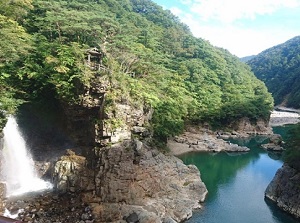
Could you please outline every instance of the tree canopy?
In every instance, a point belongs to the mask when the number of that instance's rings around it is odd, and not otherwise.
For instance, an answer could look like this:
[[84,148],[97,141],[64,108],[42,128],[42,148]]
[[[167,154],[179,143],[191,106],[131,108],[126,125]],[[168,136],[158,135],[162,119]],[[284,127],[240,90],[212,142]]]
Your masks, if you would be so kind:
[[154,108],[152,123],[155,137],[163,140],[182,131],[186,122],[202,123],[202,122],[227,124],[242,117],[248,117],[254,121],[260,118],[268,119],[273,105],[273,100],[264,84],[255,77],[248,66],[232,55],[226,50],[214,47],[207,41],[193,36],[186,25],[182,24],[176,16],[149,0],[127,0],[123,1],[109,0],[74,0],[70,1],[62,0],[36,0],[32,2],[23,0],[26,12],[18,13],[19,7],[11,5],[11,11],[0,10],[1,41],[3,45],[0,49],[0,67],[1,77],[0,82],[1,92],[5,89],[6,94],[0,93],[1,110],[8,110],[5,105],[3,97],[26,101],[42,100],[44,98],[56,98],[67,103],[75,103],[79,104],[84,88],[93,82],[97,73],[92,71],[85,65],[86,61],[85,54],[86,50],[97,46],[105,56],[102,60],[102,64],[105,70],[100,72],[100,76],[107,76],[113,86],[107,92],[108,101],[107,106],[112,106],[114,102],[124,100],[133,105],[138,103]]

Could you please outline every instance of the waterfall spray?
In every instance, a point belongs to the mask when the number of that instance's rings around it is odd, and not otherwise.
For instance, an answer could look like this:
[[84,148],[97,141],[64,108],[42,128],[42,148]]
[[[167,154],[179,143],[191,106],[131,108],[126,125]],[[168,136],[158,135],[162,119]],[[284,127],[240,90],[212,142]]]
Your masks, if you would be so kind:
[[37,191],[45,189],[49,189],[52,187],[50,183],[42,180],[38,176],[34,166],[34,162],[28,150],[27,150],[25,141],[21,135],[15,117],[10,116],[3,130],[4,136],[3,145],[3,149],[1,152],[1,178],[6,184],[6,197],[18,195],[28,192]]

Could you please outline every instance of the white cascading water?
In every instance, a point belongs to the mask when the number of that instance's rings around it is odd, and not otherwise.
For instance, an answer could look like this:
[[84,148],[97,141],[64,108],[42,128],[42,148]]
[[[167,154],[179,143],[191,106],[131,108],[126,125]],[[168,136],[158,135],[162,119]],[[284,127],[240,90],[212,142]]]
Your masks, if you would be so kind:
[[34,166],[34,162],[31,156],[27,150],[25,141],[21,135],[16,120],[13,116],[10,116],[3,130],[4,136],[3,145],[3,149],[1,152],[1,175],[2,181],[6,182],[6,197],[12,196],[19,195],[29,192],[37,191],[47,189],[49,189],[53,186],[49,183],[39,178],[36,171]]

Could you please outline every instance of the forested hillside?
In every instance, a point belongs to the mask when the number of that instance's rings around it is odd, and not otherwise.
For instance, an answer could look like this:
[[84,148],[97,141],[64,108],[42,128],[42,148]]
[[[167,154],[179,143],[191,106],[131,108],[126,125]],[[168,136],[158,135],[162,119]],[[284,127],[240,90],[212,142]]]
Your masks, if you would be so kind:
[[[31,101],[47,101],[56,98],[67,103],[80,104],[85,88],[89,87],[96,76],[106,76],[112,87],[106,93],[106,108],[113,108],[114,103],[121,100],[131,104],[144,104],[154,109],[152,124],[155,136],[162,139],[182,131],[186,122],[205,122],[227,124],[242,117],[248,117],[254,121],[258,118],[268,119],[273,101],[264,84],[255,77],[248,66],[225,50],[213,47],[208,41],[193,37],[188,27],[180,22],[178,18],[149,0],[96,0],[50,0],[22,0],[16,1],[2,0],[0,4],[0,73],[0,101],[1,111],[14,112],[20,103]],[[87,62],[87,51],[92,48],[97,48],[100,56],[99,67],[93,70]]]
[[247,63],[251,66],[252,70],[259,79],[265,82],[269,90],[273,95],[276,104],[282,104],[289,107],[300,108],[300,37],[298,36],[284,43],[271,48],[264,51],[249,61]]

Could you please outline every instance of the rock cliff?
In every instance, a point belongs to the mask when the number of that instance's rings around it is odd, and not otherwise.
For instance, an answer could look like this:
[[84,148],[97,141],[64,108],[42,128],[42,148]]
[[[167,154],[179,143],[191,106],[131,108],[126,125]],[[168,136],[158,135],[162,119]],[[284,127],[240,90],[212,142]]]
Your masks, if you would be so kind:
[[265,192],[265,196],[276,203],[278,207],[300,219],[300,172],[292,168],[285,164],[283,167],[278,170],[275,176],[271,182],[268,186]]
[[267,120],[261,119],[256,120],[256,122],[254,123],[248,118],[244,117],[244,118],[239,119],[229,125],[229,127],[242,135],[261,134],[265,135],[266,134],[272,134],[272,130],[269,125],[269,123]]
[[[38,169],[42,169],[43,174],[51,179],[55,189],[54,194],[50,194],[28,201],[24,200],[24,206],[27,202],[31,204],[29,208],[23,208],[16,202],[9,203],[9,210],[14,210],[18,207],[26,210],[18,216],[25,221],[52,222],[113,222],[133,222],[148,223],[163,222],[168,223],[181,222],[191,217],[193,209],[200,208],[207,194],[207,189],[201,180],[199,170],[193,165],[185,166],[182,161],[171,155],[166,155],[155,149],[151,141],[151,130],[148,126],[153,112],[151,108],[147,108],[144,104],[132,104],[127,100],[116,99],[113,103],[108,101],[107,93],[110,83],[103,77],[96,77],[84,95],[80,105],[61,104],[60,115],[62,121],[70,143],[63,147],[56,149],[54,144],[50,149],[40,144],[32,146],[39,149],[37,157],[44,163],[37,165]],[[52,154],[54,151],[56,155],[49,159],[48,154]],[[74,212],[82,214],[75,217]],[[57,207],[59,202],[65,203]],[[47,137],[40,135],[35,138]],[[64,155],[60,155],[65,151]]]
[[163,154],[151,146],[151,130],[147,128],[153,111],[143,105],[132,105],[125,100],[121,101],[115,101],[113,105],[106,106],[105,102],[107,90],[110,86],[103,79],[95,80],[83,99],[83,106],[70,107],[64,105],[64,109],[67,119],[67,126],[75,142],[83,148],[81,154],[77,155],[70,150],[56,162],[51,171],[54,184],[58,193],[75,193],[81,196],[82,201],[90,206],[96,222],[142,222],[146,223],[163,222],[180,222],[191,217],[193,209],[201,207],[207,193],[207,189],[201,180],[199,170],[193,165],[187,166],[180,160],[173,156]]
[[127,219],[135,217],[137,222],[180,222],[191,217],[193,209],[201,207],[200,202],[203,202],[207,193],[207,189],[201,180],[199,170],[193,165],[186,166],[177,158],[173,156],[163,154],[144,145],[141,141],[135,140],[126,140],[121,143],[109,147],[96,150],[95,158],[96,162],[93,170],[87,167],[84,157],[80,157],[69,151],[67,155],[62,157],[56,164],[54,169],[54,182],[58,190],[62,192],[76,192],[81,194],[83,202],[90,204],[95,218],[96,222],[114,222],[122,219],[126,222],[132,222]]

